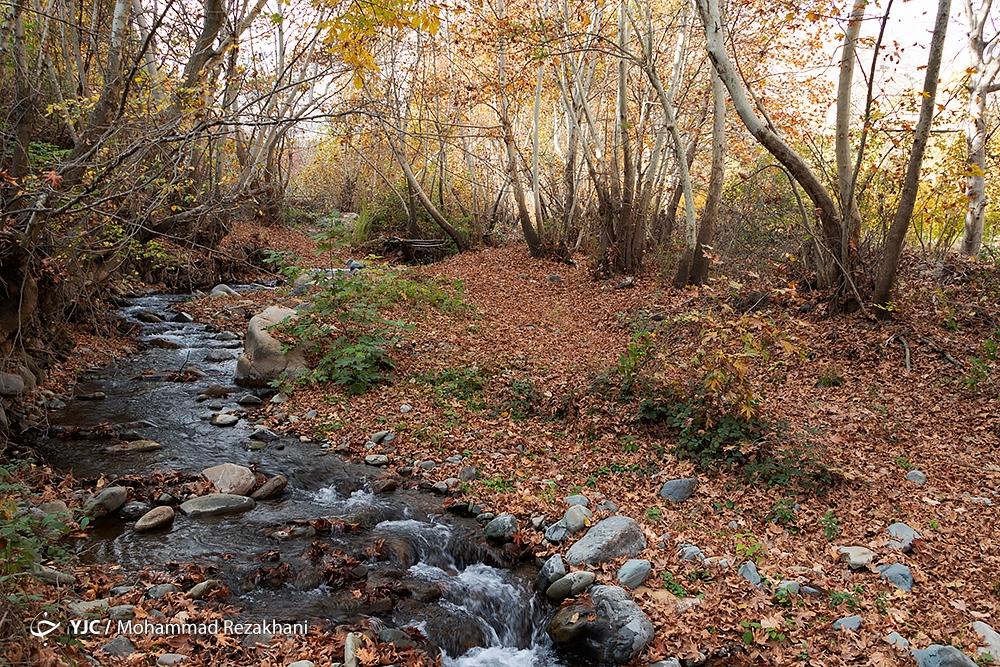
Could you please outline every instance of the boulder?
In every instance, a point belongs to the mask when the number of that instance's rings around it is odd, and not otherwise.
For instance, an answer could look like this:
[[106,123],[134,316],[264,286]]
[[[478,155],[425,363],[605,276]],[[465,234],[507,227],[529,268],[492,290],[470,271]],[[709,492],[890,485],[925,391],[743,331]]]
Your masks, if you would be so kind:
[[914,584],[913,576],[909,568],[903,564],[893,563],[894,564],[881,565],[877,568],[881,577],[897,588],[906,592],[910,592]]
[[633,589],[643,584],[648,577],[651,571],[651,561],[643,559],[630,559],[623,564],[617,573],[617,578],[619,582],[623,587]]
[[576,504],[570,506],[563,516],[562,521],[570,535],[575,534],[585,529],[590,523],[593,514],[584,504]]
[[847,563],[849,567],[854,570],[860,570],[867,569],[874,560],[875,554],[869,548],[858,546],[849,546],[847,547],[838,547],[838,553],[841,561]]
[[673,502],[682,502],[691,497],[698,485],[699,481],[697,477],[668,480],[661,488],[660,496],[666,500]]
[[210,516],[245,512],[255,507],[255,501],[249,497],[238,495],[216,493],[190,499],[180,506],[182,513],[191,517]]
[[518,530],[518,523],[516,518],[510,514],[501,514],[489,522],[484,529],[484,533],[488,539],[498,542],[511,542]]
[[10,397],[19,395],[25,391],[25,384],[23,378],[16,374],[4,372],[0,372],[0,396],[6,396]]
[[225,463],[202,470],[202,476],[209,480],[220,494],[231,494],[239,496],[248,495],[253,489],[256,483],[255,476],[251,470],[243,466],[230,463]]
[[974,621],[971,628],[979,635],[981,647],[977,651],[978,655],[991,658],[991,663],[1000,663],[1000,633],[998,633],[989,625],[982,621]]
[[235,378],[236,383],[247,386],[264,386],[274,380],[284,377],[298,375],[308,370],[302,350],[296,349],[285,352],[282,343],[270,333],[270,328],[284,321],[294,321],[299,317],[294,310],[278,306],[272,306],[250,319],[244,345],[244,352],[238,359]]
[[556,604],[569,597],[577,595],[585,591],[595,581],[596,577],[594,573],[585,571],[575,571],[567,574],[553,582],[545,591],[547,599]]
[[114,512],[121,508],[126,502],[128,493],[126,487],[116,486],[103,488],[100,492],[93,496],[84,504],[83,511],[89,516],[96,518],[102,517]]
[[154,530],[169,525],[173,522],[175,515],[174,509],[166,505],[161,505],[151,510],[138,519],[134,527],[135,532],[145,532]]
[[534,586],[537,591],[544,592],[556,581],[566,575],[566,567],[560,554],[556,554],[547,559],[540,569],[536,577]]
[[646,540],[640,525],[631,518],[620,516],[612,516],[601,521],[592,527],[583,538],[573,545],[566,554],[566,560],[571,564],[597,564],[623,556],[635,556],[646,547]]
[[859,615],[851,615],[849,616],[842,617],[833,622],[832,627],[834,630],[845,631],[855,631],[859,629],[862,623],[863,618]]
[[977,663],[958,649],[952,646],[939,645],[933,644],[924,649],[916,649],[910,652],[919,667],[977,667]]
[[558,650],[582,662],[606,664],[625,664],[636,658],[648,645],[653,637],[654,628],[649,619],[623,589],[613,586],[594,586],[590,592],[590,601],[586,600],[561,608],[549,623],[548,632]]
[[888,534],[894,539],[886,543],[889,548],[901,551],[908,553],[912,551],[914,541],[920,539],[920,534],[914,529],[905,523],[897,522],[890,525],[887,529]]

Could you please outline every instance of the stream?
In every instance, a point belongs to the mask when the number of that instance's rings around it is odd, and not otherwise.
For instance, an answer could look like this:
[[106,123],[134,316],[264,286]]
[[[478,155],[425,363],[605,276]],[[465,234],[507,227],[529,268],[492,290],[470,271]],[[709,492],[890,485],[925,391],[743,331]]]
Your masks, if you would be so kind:
[[[83,479],[104,475],[110,483],[139,488],[156,473],[185,473],[192,480],[205,468],[228,462],[242,465],[270,477],[281,472],[289,482],[280,498],[258,501],[255,508],[243,514],[193,518],[178,513],[172,527],[143,534],[131,530],[132,523],[114,515],[95,521],[91,537],[77,546],[84,561],[118,563],[127,574],[151,566],[193,562],[207,568],[231,590],[229,601],[242,610],[240,620],[290,622],[308,620],[328,627],[366,622],[387,642],[417,628],[432,645],[441,648],[445,665],[467,667],[541,667],[559,664],[544,628],[554,609],[532,591],[533,569],[504,567],[498,550],[484,541],[479,523],[444,511],[441,496],[402,487],[390,493],[374,493],[372,483],[385,473],[378,468],[347,462],[317,444],[287,437],[250,447],[253,409],[235,403],[249,391],[231,385],[241,338],[202,323],[170,321],[183,309],[184,295],[155,295],[130,298],[120,313],[139,327],[142,352],[81,376],[74,399],[50,414],[52,436],[40,444],[50,463]],[[114,451],[114,445],[140,439],[157,441],[163,448],[140,452]],[[217,412],[229,412],[241,418],[234,427],[215,426],[208,420]],[[212,385],[223,385],[229,394],[198,401],[200,392]],[[132,501],[176,505],[180,499],[146,497],[133,491]],[[202,376],[192,381],[175,381],[170,375],[190,367]],[[266,401],[273,392],[255,392]]]

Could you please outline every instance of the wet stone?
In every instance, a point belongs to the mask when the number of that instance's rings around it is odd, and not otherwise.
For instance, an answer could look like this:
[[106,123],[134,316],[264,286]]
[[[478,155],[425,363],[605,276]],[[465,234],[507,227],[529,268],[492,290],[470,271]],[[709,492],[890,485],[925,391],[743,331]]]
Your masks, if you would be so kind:
[[595,581],[596,577],[593,572],[581,571],[577,571],[568,573],[551,584],[546,590],[546,597],[554,603],[558,603],[567,598],[583,592]]
[[503,514],[491,520],[485,527],[484,532],[487,538],[499,542],[509,542],[513,540],[514,536],[518,529],[518,524],[517,520],[513,515],[507,514]]
[[235,425],[239,422],[239,417],[235,415],[227,413],[222,413],[213,415],[211,416],[210,421],[213,425],[221,427],[230,427]]
[[534,586],[536,590],[544,592],[556,581],[566,575],[566,569],[561,554],[555,554],[548,558],[540,569],[536,577]]
[[187,501],[180,506],[181,511],[192,518],[245,512],[255,507],[255,501],[249,497],[229,494],[209,494],[204,496],[197,497]]

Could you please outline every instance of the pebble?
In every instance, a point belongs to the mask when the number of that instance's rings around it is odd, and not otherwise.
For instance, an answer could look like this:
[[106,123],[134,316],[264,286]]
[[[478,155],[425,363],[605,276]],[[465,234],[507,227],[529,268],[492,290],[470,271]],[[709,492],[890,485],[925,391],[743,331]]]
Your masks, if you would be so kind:
[[134,605],[126,604],[109,607],[109,614],[110,620],[130,620],[134,618],[135,613],[135,609]]
[[210,592],[224,587],[222,581],[215,579],[208,579],[193,586],[187,593],[187,597],[194,600],[200,600]]
[[542,592],[546,591],[553,583],[566,575],[566,569],[561,555],[557,553],[548,558],[539,570],[535,580],[535,589]]
[[477,478],[478,472],[478,468],[474,466],[464,466],[459,472],[458,476],[461,481],[471,481]]
[[404,414],[408,413],[412,410],[412,406],[408,404],[405,403],[400,405],[399,410],[400,413]]
[[881,577],[897,588],[906,592],[910,592],[913,588],[914,582],[911,571],[907,566],[897,563],[879,566],[878,569]]
[[567,539],[569,535],[569,531],[565,523],[561,520],[550,525],[545,531],[544,536],[547,541],[554,543],[560,543]]
[[365,458],[365,463],[369,465],[376,466],[384,466],[388,465],[389,461],[388,456],[380,454],[374,454],[372,455],[367,455]]
[[254,406],[259,406],[263,404],[263,400],[259,397],[253,394],[248,393],[236,398],[236,404],[247,407]]
[[589,499],[585,496],[581,494],[576,494],[565,497],[564,500],[568,506],[578,506],[589,507]]
[[920,534],[906,523],[897,522],[890,525],[887,529],[888,534],[894,539],[888,542],[887,546],[892,549],[899,550],[908,553],[912,551],[914,541],[920,539]]
[[173,653],[166,653],[158,656],[156,664],[162,666],[168,666],[178,664],[187,659],[185,655]]
[[893,631],[886,635],[882,640],[895,648],[901,650],[907,650],[909,647],[909,642],[901,635],[897,632]]
[[914,469],[916,470],[910,470],[906,475],[906,480],[907,480],[919,486],[924,485],[927,481],[927,476],[923,471]]

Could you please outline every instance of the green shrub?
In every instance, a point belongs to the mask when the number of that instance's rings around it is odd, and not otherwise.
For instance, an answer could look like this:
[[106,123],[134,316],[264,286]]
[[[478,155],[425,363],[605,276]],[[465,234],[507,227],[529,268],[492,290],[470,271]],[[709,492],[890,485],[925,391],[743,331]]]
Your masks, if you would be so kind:
[[390,382],[395,364],[390,353],[409,324],[385,316],[382,311],[400,304],[413,308],[428,307],[454,314],[468,312],[468,307],[461,299],[461,283],[440,281],[408,275],[401,271],[382,266],[372,266],[353,276],[338,274],[318,279],[319,290],[313,297],[310,306],[296,321],[279,324],[276,331],[289,337],[286,348],[300,347],[315,360],[312,370],[298,379],[305,382],[329,382],[342,386],[350,393],[361,393],[381,383]]

